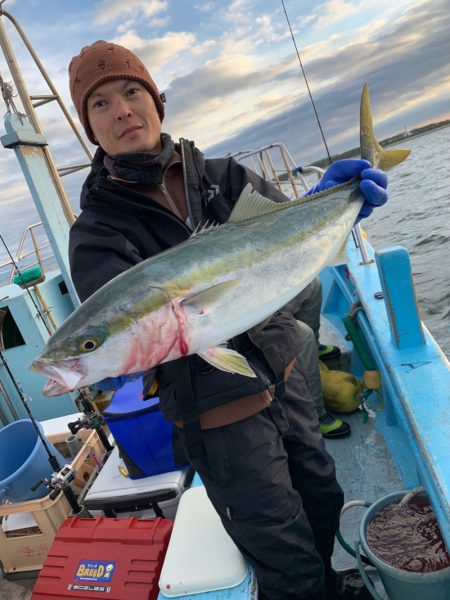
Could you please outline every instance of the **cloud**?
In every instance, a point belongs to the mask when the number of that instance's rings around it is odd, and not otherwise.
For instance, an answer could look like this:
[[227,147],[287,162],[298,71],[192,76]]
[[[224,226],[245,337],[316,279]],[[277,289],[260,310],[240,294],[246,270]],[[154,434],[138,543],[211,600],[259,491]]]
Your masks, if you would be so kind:
[[132,15],[135,20],[139,15],[143,15],[149,18],[160,12],[167,10],[169,3],[165,0],[147,0],[143,3],[142,0],[128,0],[125,2],[122,0],[102,0],[96,11],[94,22],[95,25],[104,25],[116,20],[124,15]]
[[150,28],[154,28],[159,29],[157,28],[162,28],[169,24],[170,20],[169,16],[166,17],[156,18],[150,20],[149,24]]
[[[69,22],[63,33],[69,41],[61,46],[70,58],[47,48],[41,28],[36,27],[36,35],[46,54],[40,57],[53,78],[56,72],[56,86],[68,98],[67,63],[88,35],[107,36],[128,46],[142,58],[168,99],[164,124],[168,131],[193,138],[204,149],[218,154],[241,147],[283,140],[301,157],[316,159],[324,153],[304,84],[281,8],[269,12],[264,4],[255,0],[240,0],[224,3],[197,0],[190,12],[197,20],[191,31],[190,23],[182,20],[182,12],[170,11],[171,31],[152,38],[143,34],[144,28],[154,36],[154,28],[169,18],[169,2],[101,0],[96,11],[96,22]],[[299,16],[294,24],[301,48],[301,54],[324,129],[333,152],[357,143],[359,93],[365,80],[369,82],[378,134],[384,137],[396,130],[448,112],[450,89],[450,49],[448,0],[358,0],[331,0],[319,4],[308,14],[309,24]],[[46,133],[64,162],[74,151],[50,115],[43,122]],[[61,21],[44,29],[47,37],[61,29]],[[38,77],[32,74],[30,89],[39,91]],[[338,17],[343,19],[338,28],[333,25]],[[67,184],[77,197],[75,185]]]
[[195,34],[188,32],[169,32],[163,36],[149,40],[147,40],[138,35],[135,31],[131,30],[113,40],[119,44],[124,46],[137,53],[152,73],[162,68],[163,66],[172,61],[186,51],[194,47],[196,40]]
[[342,0],[329,0],[324,5],[324,11],[317,19],[316,27],[321,27],[328,26],[347,18],[355,13],[356,9],[353,3]]
[[[307,64],[308,79],[319,84],[313,86],[313,95],[327,139],[334,153],[357,145],[359,94],[365,81],[369,82],[377,133],[381,138],[403,129],[406,122],[410,127],[420,120],[418,115],[429,114],[439,115],[447,113],[450,94],[450,39],[448,35],[450,16],[444,9],[445,0],[419,3],[412,8],[389,30],[377,29],[374,38],[368,39],[366,27],[356,42],[337,49],[332,53],[321,52]],[[324,154],[311,106],[304,95],[303,103],[283,107],[278,113],[242,129],[236,128],[233,138],[209,146],[208,152],[217,155],[252,144],[256,146],[279,139],[290,142],[300,157],[318,158]],[[287,61],[276,77],[276,81],[293,82],[295,69]],[[256,111],[270,109],[271,95],[266,95],[264,102],[251,106]]]
[[187,74],[174,79],[167,90],[168,103],[167,108],[168,122],[176,130],[200,129],[208,121],[205,131],[211,136],[213,131],[217,130],[219,135],[225,135],[239,125],[249,121],[250,111],[246,112],[246,118],[237,118],[235,113],[232,121],[227,122],[227,115],[220,109],[234,102],[234,106],[248,106],[247,94],[250,89],[255,89],[255,94],[260,84],[267,84],[273,70],[261,66],[257,57],[249,54],[245,44],[230,43],[224,45],[220,56],[215,59],[207,61],[204,65]]
[[190,48],[191,54],[194,56],[199,56],[203,55],[208,52],[210,52],[212,48],[214,48],[218,45],[216,40],[211,39],[209,40],[205,40],[205,41]]
[[199,11],[200,12],[206,13],[210,12],[216,8],[216,2],[212,1],[208,1],[206,2],[201,2],[194,4],[194,9]]

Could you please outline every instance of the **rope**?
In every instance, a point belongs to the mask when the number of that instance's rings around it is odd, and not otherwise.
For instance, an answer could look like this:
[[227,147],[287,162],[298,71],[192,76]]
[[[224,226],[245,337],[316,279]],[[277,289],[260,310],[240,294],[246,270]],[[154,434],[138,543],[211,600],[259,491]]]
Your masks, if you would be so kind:
[[18,116],[21,116],[15,105],[13,98],[18,95],[13,93],[13,86],[11,83],[4,81],[0,74],[0,86],[3,98],[7,109],[7,113],[12,113]]

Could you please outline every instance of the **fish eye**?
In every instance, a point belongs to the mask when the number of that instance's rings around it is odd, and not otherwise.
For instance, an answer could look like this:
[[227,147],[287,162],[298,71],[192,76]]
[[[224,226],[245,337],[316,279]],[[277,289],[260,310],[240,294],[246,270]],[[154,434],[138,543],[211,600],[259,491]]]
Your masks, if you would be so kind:
[[100,344],[98,339],[93,337],[91,337],[83,340],[80,345],[80,350],[84,352],[90,352],[98,348]]

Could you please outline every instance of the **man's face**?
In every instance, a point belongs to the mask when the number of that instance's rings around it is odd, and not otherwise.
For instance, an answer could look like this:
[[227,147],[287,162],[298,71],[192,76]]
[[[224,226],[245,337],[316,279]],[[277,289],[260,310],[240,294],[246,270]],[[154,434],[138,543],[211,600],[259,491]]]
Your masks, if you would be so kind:
[[107,81],[94,90],[87,100],[87,111],[89,122],[97,142],[107,154],[114,155],[123,153],[146,152],[156,154],[161,151],[160,135],[161,131],[161,124],[155,104],[151,95],[143,85],[135,81],[124,79]]

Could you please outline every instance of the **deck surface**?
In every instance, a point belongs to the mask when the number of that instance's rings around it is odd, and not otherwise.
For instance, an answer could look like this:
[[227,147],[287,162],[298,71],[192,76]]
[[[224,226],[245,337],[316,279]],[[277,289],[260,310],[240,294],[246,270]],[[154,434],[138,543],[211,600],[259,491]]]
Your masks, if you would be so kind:
[[[345,501],[360,500],[372,502],[389,493],[403,489],[401,479],[375,422],[374,413],[365,418],[364,413],[359,410],[351,414],[337,415],[351,424],[352,434],[346,438],[335,440],[326,440],[326,446],[335,459],[338,479],[345,492]],[[12,583],[0,580],[0,600],[26,600],[30,597],[33,584],[33,578],[17,576]],[[359,524],[365,508],[352,508],[343,515],[341,523],[341,532],[345,540],[352,546],[359,537]],[[218,594],[217,592],[196,595],[196,599],[204,598],[225,600],[229,598],[234,600],[253,597],[254,581],[250,575],[239,588]],[[356,560],[336,542],[333,563],[334,568],[341,570],[356,566]],[[324,324],[321,338],[331,343],[337,343],[333,335],[333,331]],[[329,364],[331,368],[344,367],[349,358],[344,353],[341,364]]]
[[[339,482],[345,491],[345,502],[355,500],[363,500],[371,503],[389,493],[402,490],[403,486],[401,480],[382,437],[375,425],[374,419],[369,417],[368,421],[364,423],[364,414],[360,411],[347,415],[338,415],[351,424],[352,434],[347,438],[335,440],[326,440],[326,446],[335,459],[337,476]],[[355,541],[359,539],[359,526],[360,520],[365,511],[364,507],[356,507],[350,509],[343,514],[341,522],[341,532],[345,540],[353,546]],[[339,570],[355,566],[355,560],[336,541],[333,562],[334,567]]]

